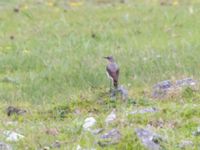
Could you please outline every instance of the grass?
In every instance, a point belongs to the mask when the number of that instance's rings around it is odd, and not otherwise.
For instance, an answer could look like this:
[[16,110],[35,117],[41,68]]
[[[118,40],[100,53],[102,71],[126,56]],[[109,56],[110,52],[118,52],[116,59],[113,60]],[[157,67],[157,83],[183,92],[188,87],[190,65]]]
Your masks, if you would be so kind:
[[[195,137],[191,134],[200,124],[199,97],[199,91],[191,93],[186,90],[177,97],[166,99],[165,101],[153,100],[150,96],[151,87],[157,82],[168,79],[179,79],[189,76],[199,80],[200,36],[199,29],[200,3],[196,0],[187,1],[181,0],[175,5],[162,5],[157,1],[130,1],[126,4],[115,2],[100,4],[93,2],[84,3],[80,6],[68,8],[66,2],[60,1],[21,1],[17,0],[9,1],[1,0],[0,5],[0,91],[1,122],[0,126],[1,130],[16,130],[27,138],[15,143],[10,143],[17,149],[37,149],[49,146],[57,140],[62,142],[62,149],[76,149],[78,144],[85,148],[102,148],[95,143],[97,139],[87,132],[82,131],[82,125],[85,118],[93,115],[97,120],[97,127],[105,127],[104,118],[116,107],[118,119],[111,127],[119,128],[123,136],[119,144],[106,147],[106,149],[144,149],[134,133],[134,127],[144,127],[150,122],[163,121],[164,128],[154,127],[155,131],[167,137],[168,141],[164,145],[165,149],[179,149],[178,145],[181,140],[188,139],[192,140],[194,144],[194,149],[200,149],[199,137]],[[120,83],[128,87],[131,99],[126,102],[109,100],[109,96],[104,94],[108,91],[109,83],[105,73],[106,63],[102,56],[113,55],[120,66]],[[140,108],[153,106],[157,107],[162,111],[154,114],[126,116],[127,112]],[[8,105],[18,106],[29,110],[25,116],[19,116],[7,117],[4,111]],[[44,132],[48,128],[59,128],[59,136],[48,135]],[[18,121],[16,126],[6,126],[6,121]],[[14,12],[13,9],[19,5],[19,12]],[[0,134],[0,141],[5,141],[5,137]],[[80,110],[80,114],[74,113]]]

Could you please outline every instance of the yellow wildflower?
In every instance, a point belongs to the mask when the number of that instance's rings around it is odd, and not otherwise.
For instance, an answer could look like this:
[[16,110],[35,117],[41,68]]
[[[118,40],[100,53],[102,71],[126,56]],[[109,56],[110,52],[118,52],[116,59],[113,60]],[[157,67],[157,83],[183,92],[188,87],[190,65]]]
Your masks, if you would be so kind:
[[30,7],[26,4],[24,4],[22,7],[23,10],[26,10]]
[[194,10],[192,6],[190,6],[189,9],[189,13],[192,14],[194,13]]
[[179,4],[178,0],[174,0],[173,3],[174,7],[175,6]]
[[82,5],[83,5],[83,1],[73,1],[69,2],[69,5],[72,7],[78,7]]
[[23,53],[28,54],[31,52],[27,49],[25,49],[24,48]]
[[6,46],[6,50],[10,50],[11,48],[11,46]]
[[52,1],[48,1],[47,4],[48,6],[53,7],[54,5],[54,3]]

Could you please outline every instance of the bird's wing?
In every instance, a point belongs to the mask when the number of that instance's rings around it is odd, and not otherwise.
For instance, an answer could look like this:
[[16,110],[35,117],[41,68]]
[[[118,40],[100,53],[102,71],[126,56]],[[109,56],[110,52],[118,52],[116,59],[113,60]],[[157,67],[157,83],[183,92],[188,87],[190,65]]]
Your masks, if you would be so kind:
[[115,64],[111,64],[107,66],[106,69],[108,73],[112,78],[114,81],[117,81],[119,76],[119,69],[117,65]]
[[118,81],[119,74],[119,70],[120,72],[119,67],[116,72],[117,79]]

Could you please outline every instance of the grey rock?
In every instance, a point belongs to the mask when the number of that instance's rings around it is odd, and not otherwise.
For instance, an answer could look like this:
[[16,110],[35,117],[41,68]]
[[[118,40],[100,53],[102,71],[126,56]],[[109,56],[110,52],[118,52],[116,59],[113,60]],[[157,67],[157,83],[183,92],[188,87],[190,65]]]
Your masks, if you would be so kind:
[[76,146],[76,150],[97,150],[94,148],[85,148],[81,147],[79,144]]
[[112,122],[117,118],[115,113],[115,109],[106,117],[105,121],[107,125]]
[[16,107],[10,106],[6,109],[6,111],[8,116],[10,116],[14,114],[21,115],[25,114],[27,111]]
[[110,94],[110,98],[113,99],[117,98],[116,97],[116,95],[118,91],[117,89],[112,89]]
[[89,117],[84,120],[83,129],[89,131],[90,131],[92,127],[96,124],[96,121],[94,117]]
[[121,137],[121,134],[119,130],[117,129],[113,129],[104,134],[100,136],[100,142],[99,140],[98,144],[103,147],[109,145],[116,144],[120,141]]
[[111,138],[119,139],[121,136],[120,132],[116,129],[113,129],[108,132],[102,135],[101,136],[102,139],[106,139]]
[[16,142],[23,138],[24,138],[24,136],[13,131],[4,131],[3,133],[6,137],[7,142],[8,141],[12,141]]
[[5,143],[1,142],[0,143],[0,150],[12,150],[12,147],[9,145]]
[[176,82],[176,86],[182,87],[187,86],[193,86],[197,84],[197,81],[192,79],[193,78],[184,78],[186,79],[178,80]]
[[52,145],[51,147],[54,148],[60,148],[61,147],[61,143],[59,141],[55,141]]
[[181,149],[186,148],[192,147],[193,146],[193,142],[189,140],[182,140],[179,145],[179,146]]
[[123,101],[124,100],[128,99],[128,90],[124,87],[121,85],[118,87],[118,91],[121,95]]
[[3,125],[10,126],[17,126],[18,122],[16,121],[8,121],[3,123],[5,124]]
[[166,81],[162,81],[160,82],[153,86],[155,87],[152,88],[157,89],[161,89],[165,90],[171,88],[173,85],[171,81],[169,80],[164,80]]
[[82,150],[82,147],[79,145],[77,145],[76,150]]
[[197,130],[192,133],[194,136],[200,136],[200,127],[198,127]]
[[122,100],[124,100],[128,99],[128,90],[123,86],[121,85],[116,89],[111,90],[111,95],[109,96],[113,99],[115,99],[115,96],[119,93],[121,97]]
[[152,96],[155,98],[159,98],[164,97],[167,93],[168,90],[173,87],[173,85],[171,81],[170,80],[166,80],[161,82],[160,82],[154,85],[153,87],[153,91]]
[[184,78],[186,79],[176,80],[174,84],[172,81],[168,80],[163,81],[158,83],[153,86],[153,90],[152,95],[153,98],[163,98],[167,96],[168,94],[169,96],[171,92],[173,94],[177,93],[180,93],[185,87],[189,87],[193,89],[195,89],[197,87],[198,83],[198,81],[191,78]]
[[153,133],[153,132],[146,129],[138,128],[136,128],[135,131],[138,137],[145,147],[149,150],[160,150],[162,149],[160,145],[160,142],[163,141],[163,138],[159,135],[155,133]]
[[138,110],[133,111],[128,114],[140,114],[149,113],[156,112],[159,110],[153,107],[150,108],[146,108]]
[[100,133],[105,129],[101,128],[98,128],[100,129],[95,129],[91,130],[91,133],[95,135],[99,134]]
[[17,79],[15,79],[11,77],[6,77],[2,79],[1,82],[2,82],[8,83],[19,84],[19,80]]

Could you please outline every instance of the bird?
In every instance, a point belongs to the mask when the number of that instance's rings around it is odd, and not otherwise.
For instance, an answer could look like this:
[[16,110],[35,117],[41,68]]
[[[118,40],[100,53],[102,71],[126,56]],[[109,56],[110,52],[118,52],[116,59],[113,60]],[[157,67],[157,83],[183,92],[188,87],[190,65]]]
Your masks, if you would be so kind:
[[[120,70],[118,66],[113,57],[114,56],[105,56],[107,57],[103,57],[108,60],[108,65],[106,67],[106,71],[107,75],[111,80],[114,87],[116,89],[118,88],[118,84],[119,72]],[[111,88],[112,86],[110,81],[110,92],[112,88]]]

